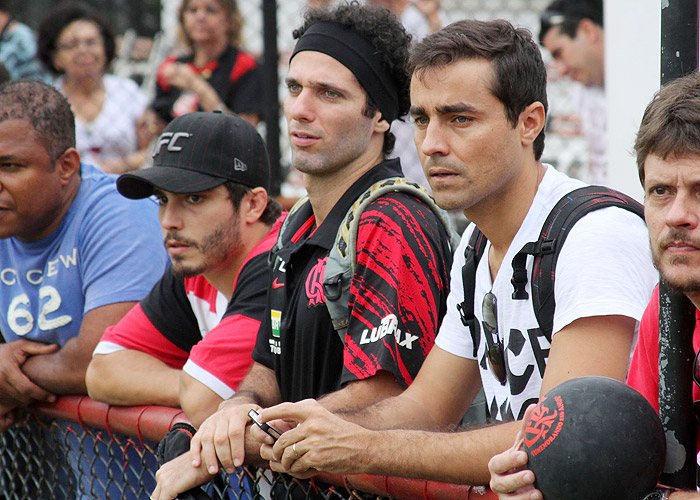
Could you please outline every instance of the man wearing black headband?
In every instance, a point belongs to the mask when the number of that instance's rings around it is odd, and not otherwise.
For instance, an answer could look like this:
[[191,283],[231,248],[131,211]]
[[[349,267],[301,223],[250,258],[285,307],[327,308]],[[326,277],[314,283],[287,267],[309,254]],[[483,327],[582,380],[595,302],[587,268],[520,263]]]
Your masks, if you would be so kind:
[[[636,327],[657,279],[651,261],[645,224],[640,216],[614,206],[587,213],[571,228],[552,271],[543,274],[557,277],[552,286],[555,299],[548,335],[533,307],[534,285],[547,283],[533,278],[533,259],[520,251],[538,239],[548,215],[558,201],[585,185],[541,163],[546,111],[546,72],[539,49],[528,31],[502,20],[488,21],[459,21],[423,39],[412,52],[411,109],[419,155],[437,202],[445,209],[461,209],[472,223],[465,231],[455,254],[447,312],[434,346],[414,382],[403,393],[362,410],[335,415],[314,401],[287,403],[261,411],[262,422],[283,418],[299,424],[261,452],[263,458],[276,458],[273,467],[303,477],[322,471],[345,474],[368,473],[482,485],[489,483],[488,460],[512,445],[527,407],[549,389],[570,378],[587,375],[602,375],[624,380]],[[455,428],[481,387],[485,392],[489,419],[499,424],[457,433],[416,431],[407,429],[446,430]],[[485,239],[482,256],[469,274],[466,255],[476,225]],[[523,257],[522,273],[528,277],[524,294],[514,294],[516,254]]]
[[[172,498],[184,488],[203,481],[221,465],[229,471],[243,462],[260,462],[259,451],[265,434],[249,432],[248,411],[284,402],[320,397],[323,405],[334,411],[356,410],[399,393],[411,383],[433,343],[445,309],[451,257],[447,234],[435,213],[422,201],[407,193],[388,193],[375,200],[362,212],[357,239],[357,263],[350,290],[348,328],[342,340],[331,323],[322,281],[328,256],[343,218],[358,197],[379,180],[402,175],[399,160],[384,160],[395,143],[389,124],[408,111],[408,47],[410,38],[396,18],[388,11],[352,3],[330,11],[310,11],[295,36],[300,39],[292,55],[286,80],[288,91],[284,107],[290,135],[294,167],[303,173],[310,202],[290,214],[273,270],[267,314],[262,323],[253,357],[255,362],[233,398],[222,404],[219,411],[203,423],[191,444],[197,453],[168,464],[160,470],[154,499]],[[284,432],[283,421],[271,424]],[[308,450],[289,448],[300,456]],[[194,456],[198,469],[190,466]],[[226,443],[219,440],[225,432]]]

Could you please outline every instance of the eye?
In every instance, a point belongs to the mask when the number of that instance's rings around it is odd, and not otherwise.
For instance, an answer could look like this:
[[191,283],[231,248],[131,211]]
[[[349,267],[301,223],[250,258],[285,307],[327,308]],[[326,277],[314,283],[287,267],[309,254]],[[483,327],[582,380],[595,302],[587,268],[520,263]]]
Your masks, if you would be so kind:
[[0,163],[0,169],[8,171],[15,170],[20,168],[20,165],[10,162],[4,162]]
[[188,203],[197,204],[204,200],[205,199],[201,196],[196,194],[192,194],[187,196],[187,199]]
[[661,196],[668,194],[668,189],[666,186],[660,185],[656,185],[658,186],[654,186],[649,189],[649,195],[658,197]]
[[330,99],[335,99],[341,96],[340,95],[340,94],[332,90],[327,89],[323,92],[324,94],[324,96]]
[[162,194],[153,193],[156,198],[159,205],[162,206],[166,205],[168,200],[166,196]]
[[453,118],[453,120],[456,124],[460,125],[464,125],[468,124],[472,122],[472,119],[466,116],[458,115]]
[[413,119],[415,125],[420,126],[418,127],[427,125],[429,120],[426,116],[414,116]]
[[302,91],[301,90],[301,86],[297,83],[289,83],[287,86],[288,90],[290,94],[297,94]]

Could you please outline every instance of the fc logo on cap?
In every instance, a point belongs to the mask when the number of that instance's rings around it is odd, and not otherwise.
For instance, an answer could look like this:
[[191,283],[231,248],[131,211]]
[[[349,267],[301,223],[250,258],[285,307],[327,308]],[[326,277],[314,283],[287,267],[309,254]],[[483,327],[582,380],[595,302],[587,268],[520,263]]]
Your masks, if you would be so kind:
[[182,147],[177,144],[180,139],[184,139],[189,138],[194,135],[189,133],[183,132],[165,132],[160,136],[158,141],[154,149],[152,156],[155,157],[159,153],[163,146],[167,145],[167,151],[174,152],[178,152],[182,150]]

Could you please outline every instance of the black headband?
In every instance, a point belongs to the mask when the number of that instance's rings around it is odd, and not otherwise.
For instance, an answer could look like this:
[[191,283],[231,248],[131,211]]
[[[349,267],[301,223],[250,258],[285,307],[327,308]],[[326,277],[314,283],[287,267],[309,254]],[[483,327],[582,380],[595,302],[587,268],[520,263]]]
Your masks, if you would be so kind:
[[339,23],[328,21],[319,21],[312,24],[303,34],[297,43],[289,61],[298,53],[306,50],[324,53],[337,60],[351,71],[376,105],[389,124],[398,117],[399,108],[397,87],[390,75],[385,72],[381,64],[381,58],[376,48],[366,39],[354,31]]

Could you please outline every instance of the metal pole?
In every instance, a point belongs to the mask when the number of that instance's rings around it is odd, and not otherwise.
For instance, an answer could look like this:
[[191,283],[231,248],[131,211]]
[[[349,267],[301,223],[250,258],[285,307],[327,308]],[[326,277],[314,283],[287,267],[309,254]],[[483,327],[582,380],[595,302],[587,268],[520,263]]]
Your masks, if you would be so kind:
[[666,434],[667,456],[661,480],[663,484],[685,489],[695,489],[696,481],[696,460],[695,443],[696,433],[692,402],[692,365],[694,357],[692,342],[693,331],[695,324],[695,308],[685,295],[672,290],[662,281],[660,285],[659,310],[659,414]]
[[[695,323],[695,308],[685,295],[671,290],[662,280],[660,287],[659,334],[659,384],[660,416],[666,432],[667,450],[666,464],[661,479],[661,483],[680,488],[695,489],[697,484],[696,447],[696,430],[692,405],[692,365],[694,356],[692,340]],[[698,0],[661,0],[661,85],[698,69]]]
[[280,188],[282,181],[282,170],[280,162],[280,150],[279,137],[280,133],[279,122],[278,73],[278,61],[279,57],[277,43],[277,5],[276,0],[262,0],[263,20],[264,52],[263,74],[264,110],[263,114],[266,130],[266,144],[271,167],[271,178],[270,195],[275,196],[280,195]]

